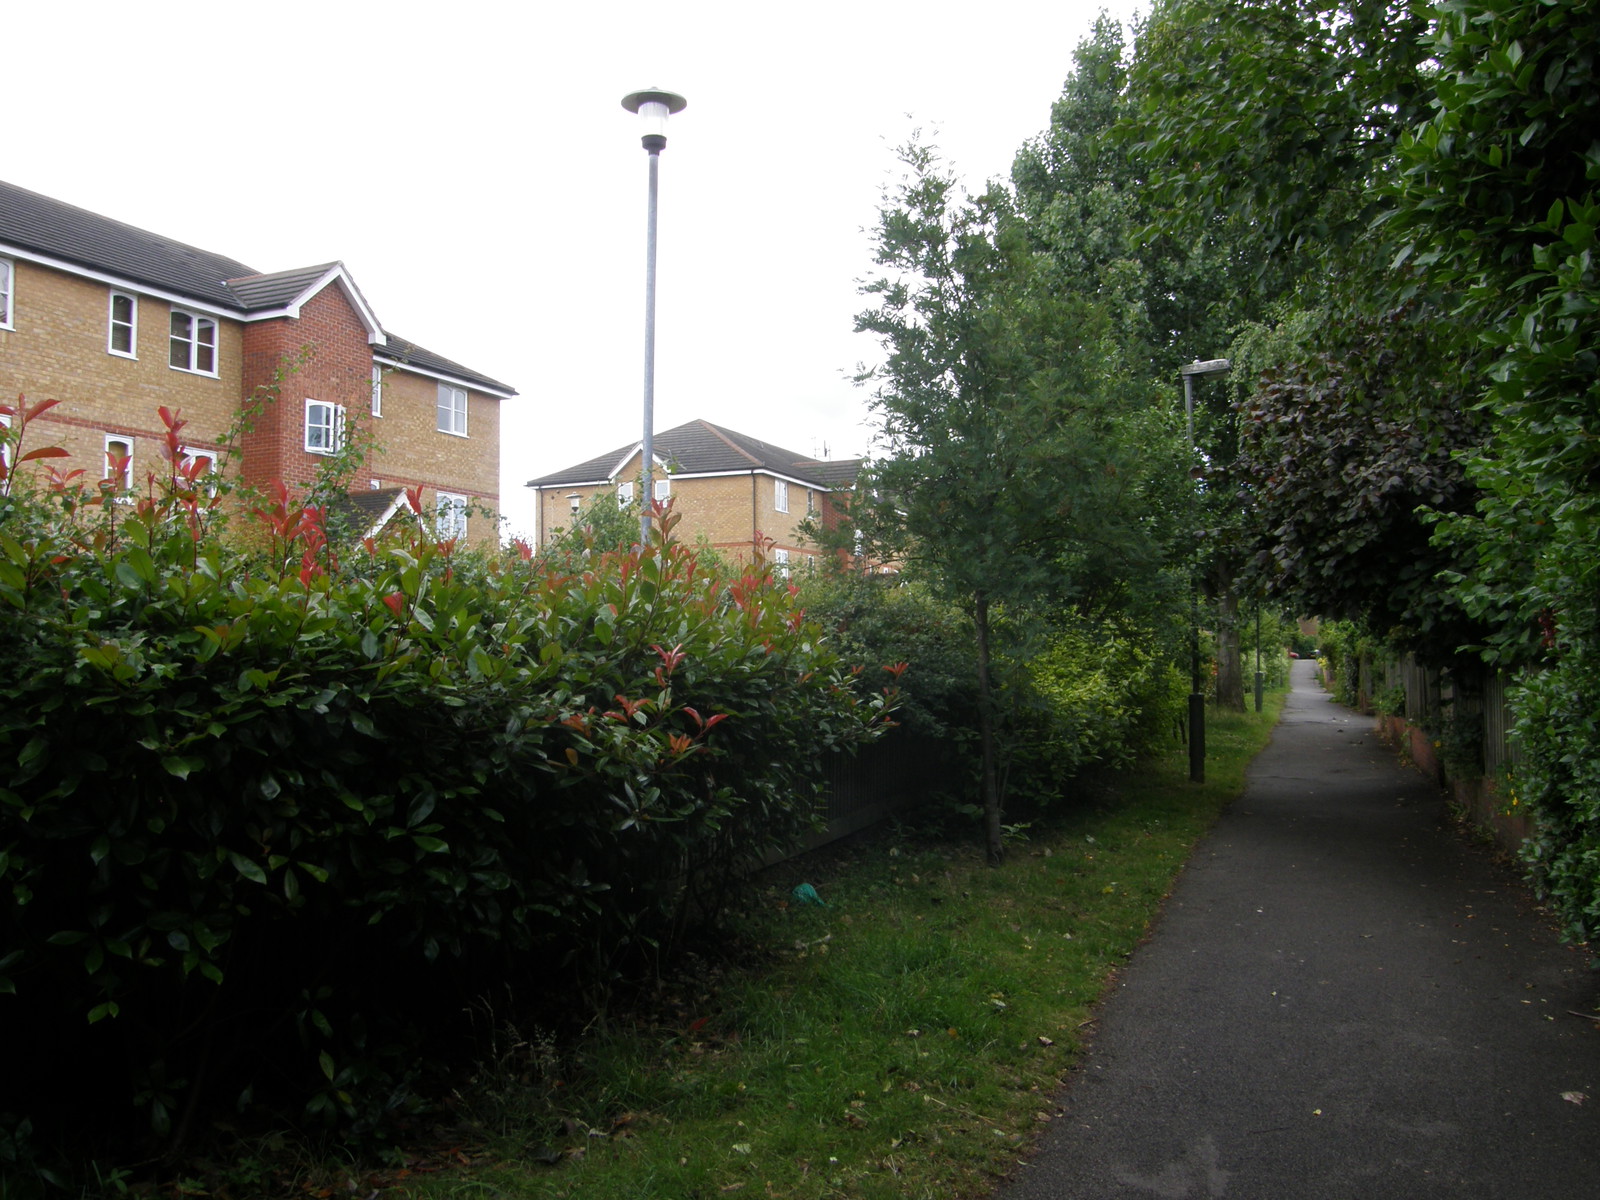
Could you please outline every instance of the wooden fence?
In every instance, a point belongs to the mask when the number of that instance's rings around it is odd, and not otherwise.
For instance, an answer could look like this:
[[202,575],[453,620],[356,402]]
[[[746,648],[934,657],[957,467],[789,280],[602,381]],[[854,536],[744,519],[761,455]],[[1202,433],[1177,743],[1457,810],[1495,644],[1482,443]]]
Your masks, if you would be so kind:
[[855,755],[833,754],[826,763],[826,829],[808,840],[809,849],[846,836],[925,801],[939,791],[949,789],[953,773],[961,768],[954,752],[947,742],[898,729]]
[[1405,746],[1412,760],[1450,790],[1467,815],[1509,849],[1515,850],[1530,833],[1527,817],[1517,809],[1514,791],[1502,794],[1507,773],[1515,767],[1519,757],[1506,695],[1510,681],[1504,674],[1467,663],[1453,668],[1428,667],[1410,656],[1392,661],[1361,662],[1358,704],[1365,711],[1376,711],[1387,736]]

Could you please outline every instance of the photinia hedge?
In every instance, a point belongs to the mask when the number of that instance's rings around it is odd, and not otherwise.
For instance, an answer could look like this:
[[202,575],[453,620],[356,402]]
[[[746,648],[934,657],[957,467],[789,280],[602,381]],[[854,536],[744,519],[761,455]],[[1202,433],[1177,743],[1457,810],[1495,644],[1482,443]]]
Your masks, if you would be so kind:
[[[0,1112],[48,1106],[74,1068],[90,1072],[107,1104],[142,1107],[157,1130],[180,1139],[199,1099],[290,1100],[335,1123],[370,1123],[403,1092],[423,1045],[459,1016],[464,997],[507,985],[588,998],[651,955],[690,917],[711,913],[731,877],[812,827],[821,755],[877,736],[896,703],[893,677],[870,682],[844,664],[759,564],[730,577],[703,571],[663,510],[652,545],[577,556],[565,572],[539,565],[525,545],[496,557],[470,556],[430,536],[419,514],[396,535],[341,556],[322,534],[322,511],[297,505],[281,487],[249,515],[260,536],[214,533],[215,496],[181,466],[180,418],[166,412],[172,468],[135,500],[59,477],[31,494],[7,477],[0,506],[0,1023],[66,1038],[8,1067]],[[16,452],[32,410],[18,405],[8,438]]]

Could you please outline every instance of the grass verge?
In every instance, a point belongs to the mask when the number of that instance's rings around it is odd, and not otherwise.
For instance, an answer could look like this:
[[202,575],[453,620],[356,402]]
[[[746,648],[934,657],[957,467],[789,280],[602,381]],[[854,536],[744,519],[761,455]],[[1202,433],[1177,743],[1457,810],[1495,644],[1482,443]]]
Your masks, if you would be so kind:
[[[1242,788],[1245,767],[1266,742],[1284,699],[1279,692],[1262,715],[1214,715],[1208,727],[1207,783],[1189,784],[1183,749],[1113,779],[1091,803],[1030,829],[1000,870],[985,867],[978,846],[929,840],[903,830],[777,868],[733,931],[749,962],[738,968],[703,964],[657,1006],[653,1022],[594,1034],[577,1058],[560,1061],[546,1040],[507,1029],[505,1051],[461,1097],[479,1134],[454,1167],[408,1175],[395,1192],[421,1200],[478,1197],[686,1200],[727,1196],[949,1198],[988,1195],[1056,1113],[1053,1094],[1078,1057],[1106,984],[1147,932],[1192,846]],[[798,882],[811,882],[827,907],[796,904],[789,893]]]

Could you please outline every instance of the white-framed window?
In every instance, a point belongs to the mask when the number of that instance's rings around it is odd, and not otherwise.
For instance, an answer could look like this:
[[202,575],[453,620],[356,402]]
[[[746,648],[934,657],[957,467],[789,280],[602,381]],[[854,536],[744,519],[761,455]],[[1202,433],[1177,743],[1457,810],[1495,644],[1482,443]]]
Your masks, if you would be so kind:
[[372,416],[382,418],[383,385],[383,368],[374,362],[371,374],[371,400],[370,411]]
[[671,497],[671,480],[669,475],[655,478],[652,482],[652,490],[655,500],[659,502],[666,502]]
[[[11,465],[11,447],[9,441],[5,439],[4,435],[0,433],[0,461],[8,471]],[[0,414],[0,431],[9,430],[13,421],[9,415]]]
[[137,327],[138,305],[137,297],[127,292],[112,291],[109,295],[108,316],[108,353],[131,358],[137,358]]
[[630,507],[634,501],[635,491],[635,485],[633,481],[625,481],[619,483],[617,487],[617,498],[619,507]]
[[110,480],[114,491],[123,492],[131,489],[133,480],[134,441],[130,436],[107,434],[104,439],[104,464],[103,479]]
[[182,466],[186,473],[191,466],[199,463],[199,469],[193,478],[208,494],[214,494],[216,487],[215,473],[217,464],[215,451],[199,450],[183,447]]
[[13,319],[15,271],[13,261],[0,256],[0,329],[14,329]]
[[791,573],[790,560],[790,550],[782,548],[775,548],[773,553],[776,570],[778,576],[785,579],[789,578]]
[[437,431],[465,437],[468,432],[468,417],[467,394],[465,390],[441,382],[438,386],[437,403]]
[[319,454],[334,454],[341,448],[344,422],[344,409],[340,405],[308,398],[305,402],[304,447],[306,451]]
[[774,479],[774,508],[776,512],[785,513],[789,512],[789,493],[787,481],[780,479]]
[[217,375],[217,323],[213,319],[174,307],[171,311],[169,365],[175,369],[210,375]]
[[467,530],[467,512],[469,501],[467,496],[438,491],[435,500],[436,535],[442,539],[464,537]]

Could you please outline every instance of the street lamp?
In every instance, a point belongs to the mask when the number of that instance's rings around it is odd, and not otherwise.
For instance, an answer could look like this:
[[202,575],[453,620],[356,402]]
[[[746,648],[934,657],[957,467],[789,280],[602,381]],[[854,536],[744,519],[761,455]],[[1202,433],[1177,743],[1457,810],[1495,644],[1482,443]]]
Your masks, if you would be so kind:
[[[1198,596],[1194,578],[1191,574],[1191,691],[1188,704],[1190,779],[1196,783],[1204,783],[1205,739],[1204,702],[1200,666],[1199,643]],[[1178,368],[1184,388],[1188,437],[1191,449],[1196,450],[1194,431],[1194,379],[1224,374],[1231,370],[1231,363],[1226,358],[1189,363]]]
[[628,94],[622,100],[622,106],[640,117],[643,123],[642,145],[648,155],[649,169],[648,197],[642,461],[641,549],[648,545],[650,530],[650,506],[653,500],[652,472],[653,458],[653,414],[657,217],[659,154],[666,144],[665,130],[668,117],[682,110],[688,102],[681,95],[657,89],[649,89]]

